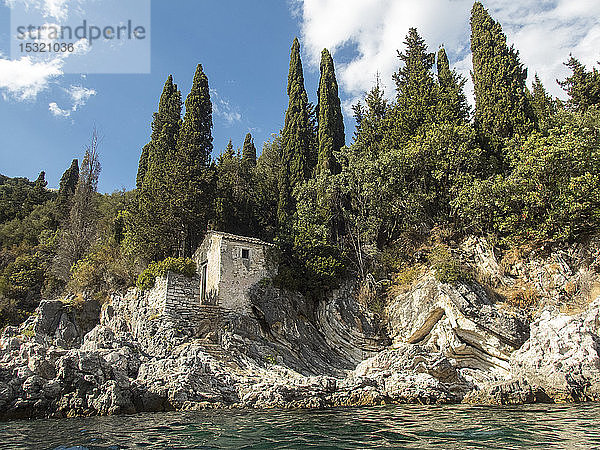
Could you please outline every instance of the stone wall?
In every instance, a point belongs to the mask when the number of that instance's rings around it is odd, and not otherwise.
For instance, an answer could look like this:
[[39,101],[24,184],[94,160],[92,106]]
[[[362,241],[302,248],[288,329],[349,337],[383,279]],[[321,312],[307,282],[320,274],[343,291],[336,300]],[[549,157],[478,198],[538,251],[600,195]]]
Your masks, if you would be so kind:
[[[224,239],[221,243],[221,277],[218,295],[218,306],[241,313],[249,312],[251,303],[249,296],[249,291],[252,286],[265,278],[273,275],[268,263],[265,253],[265,246],[257,243]],[[249,252],[248,258],[242,258],[242,252],[243,248]]]
[[167,286],[164,313],[167,316],[187,322],[192,321],[197,318],[198,312],[200,306],[199,277],[188,278],[183,275],[168,272],[166,276],[167,282]]
[[157,313],[169,318],[177,322],[192,323],[198,318],[200,306],[200,282],[199,277],[188,278],[183,275],[169,272],[164,277],[157,277],[154,287],[146,293],[149,306],[157,311]]

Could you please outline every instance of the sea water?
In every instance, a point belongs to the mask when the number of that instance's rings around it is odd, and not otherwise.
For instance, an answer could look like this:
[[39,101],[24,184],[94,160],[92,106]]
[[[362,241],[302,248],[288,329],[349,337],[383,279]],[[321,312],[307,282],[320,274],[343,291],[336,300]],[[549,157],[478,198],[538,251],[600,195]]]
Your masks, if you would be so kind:
[[18,421],[0,423],[0,448],[64,449],[229,448],[263,449],[274,448],[321,448],[326,449],[349,448],[466,449],[470,448],[495,449],[540,448],[591,449],[600,447],[600,404],[547,405],[540,404],[527,406],[483,407],[460,405],[438,406],[416,406],[412,405],[320,410],[219,410],[142,414],[126,416]]

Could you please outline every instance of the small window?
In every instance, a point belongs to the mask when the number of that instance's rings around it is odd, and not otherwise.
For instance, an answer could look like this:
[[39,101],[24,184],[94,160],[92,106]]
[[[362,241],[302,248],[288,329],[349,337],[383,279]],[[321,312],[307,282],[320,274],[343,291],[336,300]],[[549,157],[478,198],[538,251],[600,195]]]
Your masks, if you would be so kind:
[[242,259],[249,259],[250,257],[250,250],[248,249],[242,249],[241,251],[241,255]]

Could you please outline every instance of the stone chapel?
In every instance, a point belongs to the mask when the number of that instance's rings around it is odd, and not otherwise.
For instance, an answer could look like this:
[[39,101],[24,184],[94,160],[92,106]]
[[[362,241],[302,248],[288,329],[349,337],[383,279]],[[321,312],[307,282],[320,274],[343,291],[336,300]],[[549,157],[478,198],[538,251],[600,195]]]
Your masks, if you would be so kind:
[[251,286],[265,278],[273,276],[276,271],[268,256],[268,251],[273,245],[258,239],[214,231],[209,231],[192,257],[196,263],[199,277],[199,299],[201,305],[213,305],[228,309],[241,311],[250,309],[249,290]]

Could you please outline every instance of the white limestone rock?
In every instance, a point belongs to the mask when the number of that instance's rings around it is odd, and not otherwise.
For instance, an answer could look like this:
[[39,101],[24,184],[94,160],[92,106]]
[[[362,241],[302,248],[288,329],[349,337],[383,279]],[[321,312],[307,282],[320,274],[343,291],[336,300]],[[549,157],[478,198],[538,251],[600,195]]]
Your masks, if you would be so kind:
[[441,353],[450,359],[458,368],[468,368],[489,373],[499,378],[506,377],[510,370],[510,354],[527,339],[527,324],[524,318],[503,309],[489,298],[483,289],[477,285],[462,284],[454,286],[438,282],[431,271],[423,277],[407,292],[396,297],[388,307],[388,326],[395,345],[406,343],[419,344],[432,351]]
[[562,314],[555,315],[549,310],[544,311],[538,319],[531,324],[530,339],[511,356],[512,374],[514,378],[524,378],[532,385],[540,386],[553,401],[573,401],[600,400],[600,298],[590,305],[586,311],[573,316]]

